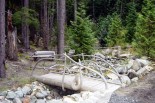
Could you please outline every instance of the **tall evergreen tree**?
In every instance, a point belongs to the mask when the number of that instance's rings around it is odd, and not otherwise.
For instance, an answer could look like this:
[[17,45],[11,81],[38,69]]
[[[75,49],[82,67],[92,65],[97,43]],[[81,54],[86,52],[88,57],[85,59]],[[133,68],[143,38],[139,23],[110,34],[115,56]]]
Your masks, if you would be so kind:
[[128,30],[128,32],[126,36],[126,41],[129,43],[131,43],[133,40],[135,32],[135,29],[137,17],[136,6],[135,2],[133,1],[134,2],[130,2],[128,5],[128,13],[126,19],[126,27]]
[[41,32],[43,36],[43,47],[44,49],[48,49],[49,41],[49,31],[48,18],[48,9],[47,8],[48,4],[47,6],[48,1],[46,0],[41,0]]
[[0,78],[4,78],[6,76],[5,67],[5,0],[0,0]]
[[68,31],[69,36],[67,37],[71,38],[69,40],[69,46],[72,48],[70,49],[74,49],[76,54],[84,53],[88,54],[92,54],[94,47],[95,42],[94,33],[92,29],[93,23],[89,18],[90,17],[86,17],[85,6],[83,3],[80,3],[80,5],[78,9],[77,15],[76,19],[77,17],[77,20],[73,22],[71,22],[71,27],[69,29],[69,33]]
[[66,11],[66,4],[65,0],[57,0],[57,16],[58,30],[58,41],[57,50],[58,54],[63,54],[64,52],[64,40],[65,26]]
[[138,15],[137,24],[136,22],[136,27],[135,40],[134,45],[137,52],[142,55],[146,55],[151,57],[155,57],[155,1],[153,0],[144,0],[144,4],[142,8],[142,13],[139,13]]
[[108,27],[108,34],[106,38],[106,43],[107,41],[108,46],[114,46],[119,45],[124,46],[125,42],[125,36],[127,32],[126,28],[122,25],[122,21],[121,20],[120,15],[119,15],[116,13],[114,13],[112,17],[110,19],[110,23]]
[[24,12],[22,16],[22,37],[24,46],[26,51],[30,48],[29,41],[29,26],[27,21],[28,19],[29,11],[28,13],[29,4],[29,0],[25,0],[23,1],[24,7]]

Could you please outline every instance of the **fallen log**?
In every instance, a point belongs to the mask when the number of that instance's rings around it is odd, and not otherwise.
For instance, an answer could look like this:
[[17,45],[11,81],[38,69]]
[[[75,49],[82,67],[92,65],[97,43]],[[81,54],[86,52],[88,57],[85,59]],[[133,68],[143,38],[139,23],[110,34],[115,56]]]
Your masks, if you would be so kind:
[[[82,77],[82,81],[81,88],[78,89],[81,91],[103,91],[107,89],[105,86],[105,83],[101,80],[96,79],[87,77]],[[41,76],[34,76],[34,78],[38,81],[45,83],[45,84],[57,86],[61,87],[62,85],[62,81],[63,75],[59,74],[51,73],[50,74],[46,74]],[[64,82],[63,80],[64,86],[65,88],[73,90],[77,90],[73,88],[73,84],[76,83],[75,80],[75,75],[65,75]],[[115,86],[119,86],[121,85],[110,83],[108,83],[108,88],[117,87]]]

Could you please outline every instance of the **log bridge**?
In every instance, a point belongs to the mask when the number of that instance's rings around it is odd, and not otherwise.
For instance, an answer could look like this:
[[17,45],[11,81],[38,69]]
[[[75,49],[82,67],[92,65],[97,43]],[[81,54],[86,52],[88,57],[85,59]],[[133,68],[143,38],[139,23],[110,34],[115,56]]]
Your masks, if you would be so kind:
[[118,87],[122,86],[121,85],[121,82],[117,81],[119,80],[113,81],[108,81],[107,86],[108,84],[108,88],[106,88],[105,83],[101,80],[100,80],[93,78],[86,77],[82,77],[82,83],[80,87],[79,89],[78,87],[78,89],[73,86],[78,84],[75,84],[78,82],[74,80],[76,79],[75,75],[65,75],[65,77],[64,82],[62,82],[63,76],[64,75],[53,73],[48,73],[50,74],[46,74],[41,76],[34,76],[34,77],[36,80],[49,85],[57,86],[62,87],[62,83],[63,83],[65,84],[63,84],[65,88],[72,90],[87,91],[93,91],[91,92],[98,91],[103,91],[107,89]]
[[[112,88],[120,87],[121,85],[120,75],[117,72],[112,65],[108,63],[110,67],[114,70],[108,69],[107,70],[109,71],[117,77],[117,78],[113,80],[111,79],[106,79],[104,74],[105,68],[103,68],[97,64],[97,62],[94,63],[92,67],[90,64],[85,64],[80,61],[80,59],[79,58],[79,62],[74,61],[73,59],[66,54],[64,54],[65,59],[64,62],[63,67],[64,65],[63,71],[58,73],[49,73],[44,75],[38,76],[34,76],[33,73],[36,67],[36,65],[33,69],[32,75],[36,80],[44,83],[50,85],[62,87],[62,91],[63,89],[65,92],[65,88],[77,91],[77,90],[82,91],[103,91]],[[101,77],[97,79],[97,78],[88,77],[86,74],[88,74],[90,71],[94,73],[99,76]],[[67,65],[67,59],[69,59],[72,63],[72,65],[70,66]],[[102,60],[103,58],[96,56],[94,57],[93,55],[93,58],[97,58],[98,61],[100,59],[105,62],[107,61]],[[98,70],[94,70],[97,69],[100,68],[100,73]],[[54,67],[55,66],[51,66],[50,69]],[[71,71],[73,72],[74,70],[74,73],[71,73]],[[35,63],[38,64],[38,63],[39,62]],[[94,67],[96,68],[91,68]],[[82,55],[83,57],[83,54]]]

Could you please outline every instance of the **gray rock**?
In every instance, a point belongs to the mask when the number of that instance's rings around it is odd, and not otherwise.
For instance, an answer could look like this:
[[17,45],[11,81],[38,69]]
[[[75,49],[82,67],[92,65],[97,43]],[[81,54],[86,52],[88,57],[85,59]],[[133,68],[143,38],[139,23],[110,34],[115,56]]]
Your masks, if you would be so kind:
[[133,70],[137,71],[141,68],[141,64],[136,60],[134,60],[132,67]]
[[135,77],[131,79],[131,83],[132,82],[136,83],[138,81],[138,77]]
[[14,98],[13,103],[22,103],[22,101],[18,98]]
[[4,100],[0,101],[0,103],[14,103],[12,101],[5,99],[7,100]]
[[150,72],[148,71],[151,71],[153,68],[150,66],[144,66],[144,67],[138,70],[137,73],[138,76],[141,76],[146,74]]
[[22,98],[24,95],[22,91],[20,90],[19,90],[15,92],[17,96],[17,97]]
[[28,86],[24,86],[22,89],[23,94],[26,95],[31,93],[31,88]]
[[41,91],[42,94],[46,97],[48,95],[47,91]]
[[124,75],[122,75],[121,78],[122,86],[127,86],[131,84],[131,81],[129,77]]
[[125,74],[128,70],[129,69],[125,66],[120,66],[116,68],[117,72],[121,74]]
[[130,59],[127,65],[127,67],[131,69],[131,68],[133,65],[134,60],[131,59],[131,61]]
[[40,99],[43,98],[44,98],[49,95],[47,93],[46,91],[41,91],[36,93],[36,97]]
[[62,100],[48,100],[50,101],[46,101],[46,103],[63,103]]
[[46,97],[47,100],[51,100],[52,99],[52,95],[51,97],[50,95]]
[[17,91],[22,90],[22,89],[23,88],[19,87],[18,86]]
[[0,100],[4,100],[6,98],[4,96],[0,96]]
[[148,60],[140,59],[136,59],[141,65],[143,67],[147,65],[150,65],[150,62]]
[[0,92],[0,96],[6,96],[7,95],[7,91],[2,91],[4,92]]
[[10,91],[9,91],[6,97],[8,99],[13,99],[17,97],[18,96],[14,93],[16,92]]
[[35,96],[32,96],[30,99],[30,103],[36,103],[37,99]]
[[46,100],[42,99],[39,99],[35,102],[38,103],[46,103]]

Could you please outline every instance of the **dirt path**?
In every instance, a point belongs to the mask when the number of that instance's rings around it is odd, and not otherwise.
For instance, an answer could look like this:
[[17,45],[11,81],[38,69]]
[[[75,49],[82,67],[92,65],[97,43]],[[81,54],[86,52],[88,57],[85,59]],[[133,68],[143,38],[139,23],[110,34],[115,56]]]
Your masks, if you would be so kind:
[[153,71],[149,74],[148,74],[142,78],[140,78],[140,80],[136,83],[134,83],[127,87],[118,89],[112,96],[110,102],[111,103],[155,103],[155,71]]

